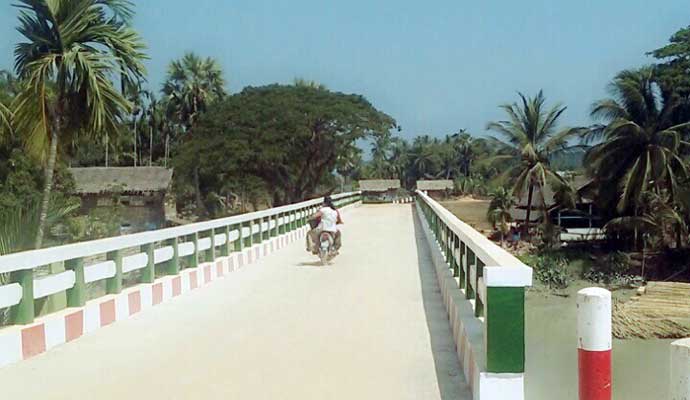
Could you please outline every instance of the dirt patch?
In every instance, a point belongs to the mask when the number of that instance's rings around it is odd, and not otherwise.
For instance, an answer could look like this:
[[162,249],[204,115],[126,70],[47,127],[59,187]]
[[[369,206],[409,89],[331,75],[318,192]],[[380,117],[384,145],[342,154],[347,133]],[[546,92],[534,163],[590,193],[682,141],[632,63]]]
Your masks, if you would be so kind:
[[492,227],[487,220],[486,216],[490,201],[488,200],[477,199],[470,197],[463,197],[441,202],[443,206],[464,222],[468,224],[482,233],[487,235],[492,229]]

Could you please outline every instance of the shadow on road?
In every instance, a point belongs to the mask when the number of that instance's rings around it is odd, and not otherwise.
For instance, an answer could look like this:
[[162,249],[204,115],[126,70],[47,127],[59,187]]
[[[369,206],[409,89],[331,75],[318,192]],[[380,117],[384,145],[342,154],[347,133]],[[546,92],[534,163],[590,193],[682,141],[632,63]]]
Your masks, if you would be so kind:
[[415,208],[413,207],[413,217],[422,295],[427,325],[430,335],[431,346],[436,370],[436,374],[441,397],[444,400],[471,399],[471,393],[461,368],[452,336],[452,332],[445,307],[442,302],[442,298],[435,271],[432,265],[430,250]]

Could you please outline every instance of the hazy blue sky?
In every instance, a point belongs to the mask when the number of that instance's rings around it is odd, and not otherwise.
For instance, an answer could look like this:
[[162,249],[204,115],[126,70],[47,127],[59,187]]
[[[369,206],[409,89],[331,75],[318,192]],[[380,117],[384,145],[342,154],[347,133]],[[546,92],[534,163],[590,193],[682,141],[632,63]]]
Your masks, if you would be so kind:
[[[565,121],[570,124],[587,124],[589,104],[604,95],[607,82],[621,69],[639,66],[652,61],[644,53],[664,44],[673,32],[690,24],[689,0],[665,0],[654,2],[647,0],[500,0],[467,1],[351,0],[345,1],[303,0],[138,0],[136,26],[148,44],[150,84],[159,89],[168,62],[188,50],[217,58],[221,62],[233,93],[245,86],[291,81],[297,76],[322,82],[335,91],[362,93],[377,107],[395,117],[402,126],[405,138],[424,133],[441,135],[465,128],[482,135],[486,121],[502,117],[496,105],[515,99],[517,90],[532,94],[543,87],[549,100],[563,102],[569,106]],[[0,0],[0,68],[12,68],[12,48],[20,38],[15,30],[17,13],[9,0]]]

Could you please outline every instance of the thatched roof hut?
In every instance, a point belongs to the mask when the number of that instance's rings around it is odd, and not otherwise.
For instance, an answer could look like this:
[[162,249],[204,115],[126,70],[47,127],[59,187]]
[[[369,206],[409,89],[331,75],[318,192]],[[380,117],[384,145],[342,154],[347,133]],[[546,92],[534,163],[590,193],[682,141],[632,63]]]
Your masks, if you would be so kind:
[[86,168],[68,168],[75,181],[76,193],[82,195],[91,194],[114,193],[142,193],[165,192],[170,186],[173,170],[161,167],[90,167]]
[[416,184],[417,189],[423,191],[440,191],[451,190],[454,188],[454,184],[452,180],[418,180]]
[[401,184],[399,180],[359,180],[359,186],[360,190],[364,192],[386,192],[390,190],[396,190],[401,188]]

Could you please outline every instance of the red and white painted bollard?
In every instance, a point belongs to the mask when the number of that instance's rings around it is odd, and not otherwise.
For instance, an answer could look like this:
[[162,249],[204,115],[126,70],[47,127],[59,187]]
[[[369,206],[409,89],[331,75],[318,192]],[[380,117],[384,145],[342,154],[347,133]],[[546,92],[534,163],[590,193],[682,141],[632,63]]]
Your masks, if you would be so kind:
[[600,288],[588,288],[578,291],[577,298],[578,367],[579,373],[579,400],[610,400],[612,396],[612,373],[611,361],[612,338],[611,321],[611,293],[607,290]]
[[670,395],[670,400],[683,400],[690,399],[690,339],[677,340],[671,344],[671,372],[670,376],[671,380]]

